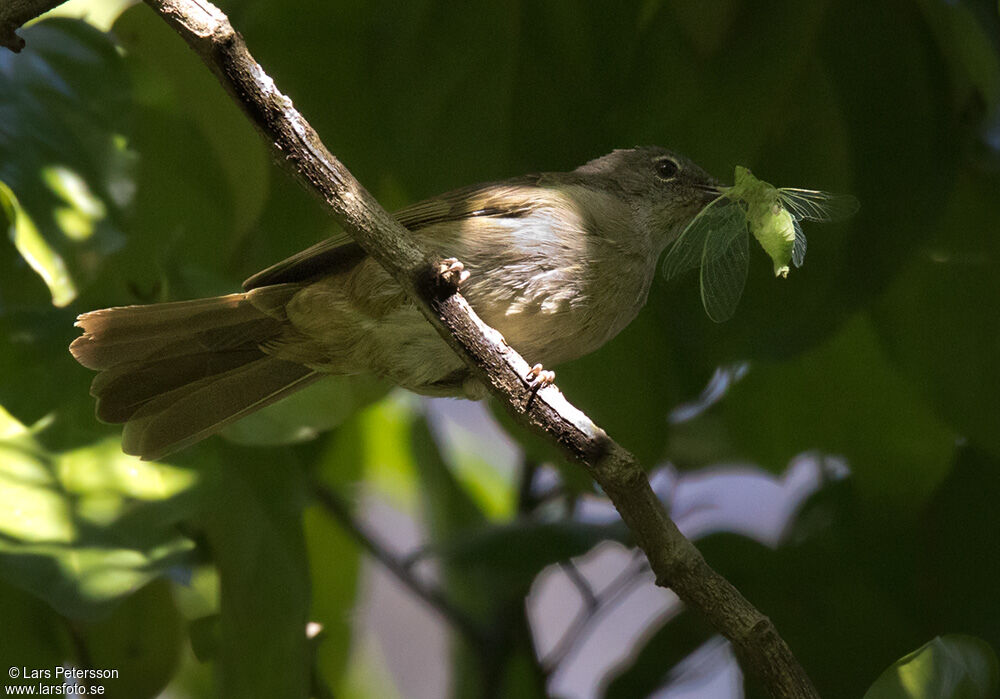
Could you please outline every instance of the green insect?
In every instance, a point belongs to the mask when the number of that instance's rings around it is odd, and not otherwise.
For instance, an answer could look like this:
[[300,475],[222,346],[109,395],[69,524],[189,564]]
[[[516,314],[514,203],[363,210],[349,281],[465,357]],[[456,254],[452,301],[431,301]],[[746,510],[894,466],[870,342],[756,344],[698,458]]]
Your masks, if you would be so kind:
[[816,221],[834,221],[847,218],[859,209],[859,201],[852,196],[832,194],[820,191],[791,188],[777,188],[754,177],[747,168],[736,166],[733,186],[720,188],[720,196],[707,205],[688,225],[673,244],[664,260],[663,273],[669,279],[695,267],[700,267],[701,299],[708,315],[714,322],[723,322],[733,315],[745,285],[749,261],[747,233],[752,233],[772,260],[776,276],[787,277],[790,262],[799,268],[803,263],[806,251],[806,239],[799,222],[803,220]]

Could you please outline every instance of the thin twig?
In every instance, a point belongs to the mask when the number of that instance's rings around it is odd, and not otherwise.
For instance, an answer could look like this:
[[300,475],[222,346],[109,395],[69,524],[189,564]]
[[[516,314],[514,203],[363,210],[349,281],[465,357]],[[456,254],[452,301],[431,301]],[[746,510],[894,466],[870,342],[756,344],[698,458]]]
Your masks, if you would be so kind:
[[329,515],[333,518],[376,560],[394,577],[414,594],[436,611],[450,624],[476,646],[484,647],[489,639],[481,627],[455,605],[437,588],[419,579],[411,568],[376,541],[354,517],[347,503],[335,492],[321,483],[314,483],[312,487],[313,493],[319,503]]
[[539,465],[532,457],[525,455],[522,460],[520,477],[518,489],[517,506],[518,513],[522,515],[530,513],[538,502],[532,490],[536,474],[538,473]]
[[598,593],[594,594],[588,582],[584,581],[587,587],[591,590],[592,598],[585,601],[584,605],[577,613],[553,647],[540,662],[547,674],[552,672],[563,662],[576,645],[577,641],[585,632],[586,628],[595,622],[618,599],[640,580],[642,575],[649,570],[648,561],[634,557],[633,562]]
[[[87,640],[81,629],[79,624],[74,620],[65,617],[61,617],[68,634],[74,652],[76,657],[76,667],[85,670],[93,669],[94,665]],[[81,681],[89,694],[94,687],[95,683],[94,679],[83,678]]]
[[572,560],[560,562],[559,566],[572,584],[576,587],[587,609],[592,609],[596,607],[598,603],[598,599],[592,587]]

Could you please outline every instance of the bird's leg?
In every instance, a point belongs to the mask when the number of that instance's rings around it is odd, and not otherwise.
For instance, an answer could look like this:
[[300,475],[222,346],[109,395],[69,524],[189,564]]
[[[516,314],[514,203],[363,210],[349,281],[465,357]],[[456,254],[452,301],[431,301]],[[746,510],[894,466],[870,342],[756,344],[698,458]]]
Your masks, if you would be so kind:
[[457,288],[470,277],[470,272],[465,269],[463,263],[455,258],[447,258],[442,260],[438,263],[437,270],[439,277],[447,283],[452,285]]
[[555,372],[550,370],[545,370],[541,364],[535,364],[524,377],[529,384],[534,384],[535,391],[553,384],[555,380]]

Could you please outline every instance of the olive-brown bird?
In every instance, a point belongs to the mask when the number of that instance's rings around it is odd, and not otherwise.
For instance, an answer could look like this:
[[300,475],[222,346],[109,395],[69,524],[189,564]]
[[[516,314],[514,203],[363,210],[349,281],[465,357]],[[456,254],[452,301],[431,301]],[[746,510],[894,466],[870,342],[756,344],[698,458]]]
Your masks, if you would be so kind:
[[[69,348],[80,364],[100,372],[91,384],[100,420],[124,424],[123,451],[153,460],[205,438],[230,423],[328,375],[373,373],[420,394],[482,398],[486,391],[380,265],[345,235],[326,240],[247,279],[241,293],[189,301],[110,308],[82,314],[76,323],[84,332]],[[596,350],[622,330],[645,304],[660,254],[705,204],[718,195],[714,180],[689,160],[656,146],[615,151],[567,173],[543,173],[467,187],[410,206],[395,214],[429,255],[461,260],[470,275],[461,290],[478,314],[529,361],[553,366]]]

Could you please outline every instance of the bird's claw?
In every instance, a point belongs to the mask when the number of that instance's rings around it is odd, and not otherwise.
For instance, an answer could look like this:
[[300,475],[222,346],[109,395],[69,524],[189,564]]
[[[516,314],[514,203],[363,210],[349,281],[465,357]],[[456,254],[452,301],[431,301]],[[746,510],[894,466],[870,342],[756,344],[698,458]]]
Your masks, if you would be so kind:
[[441,279],[457,288],[470,277],[470,272],[465,269],[463,263],[455,258],[447,258],[439,262],[437,268],[438,274]]
[[526,381],[530,384],[537,390],[552,385],[555,380],[555,372],[550,370],[545,370],[541,364],[535,364],[524,377]]

